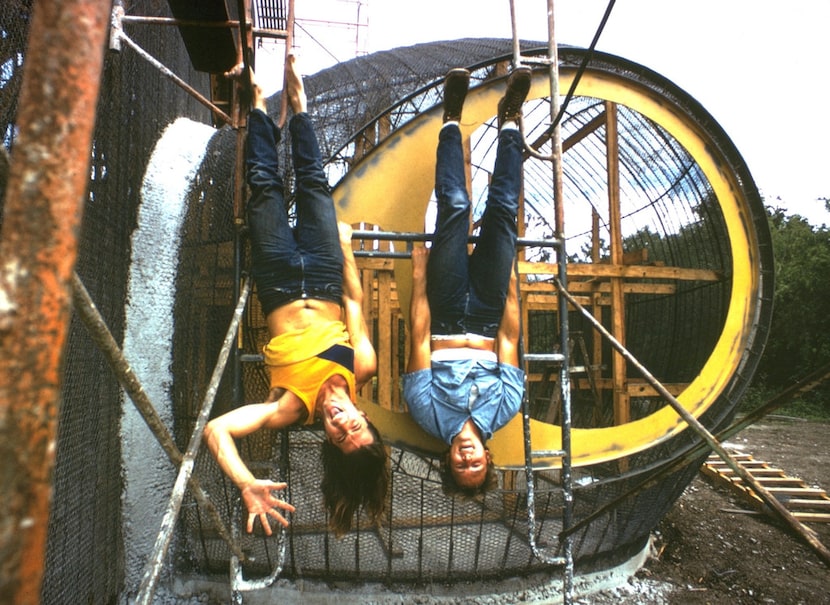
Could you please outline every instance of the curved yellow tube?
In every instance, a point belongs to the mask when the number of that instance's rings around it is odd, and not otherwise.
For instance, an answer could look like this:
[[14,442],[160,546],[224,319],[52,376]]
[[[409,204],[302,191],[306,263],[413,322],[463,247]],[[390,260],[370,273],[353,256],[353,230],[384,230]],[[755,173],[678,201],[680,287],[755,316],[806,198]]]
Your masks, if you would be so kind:
[[[726,224],[733,265],[731,297],[723,330],[703,368],[677,399],[693,416],[699,416],[717,399],[740,364],[757,311],[755,302],[760,279],[759,260],[752,252],[758,248],[748,206],[736,179],[704,130],[700,129],[690,118],[653,91],[616,76],[585,72],[575,93],[627,106],[657,123],[682,144],[703,171],[716,196]],[[434,181],[435,149],[441,123],[441,108],[437,106],[396,131],[345,177],[334,192],[339,218],[348,222],[369,221],[388,231],[421,232]],[[612,460],[652,447],[685,428],[685,423],[669,405],[648,416],[619,426],[572,430],[572,465],[581,466]],[[363,407],[390,443],[436,453],[445,446],[422,432],[407,415],[386,410],[374,403],[363,402]],[[495,115],[497,103],[504,92],[504,79],[471,88],[464,106],[462,133],[467,136]],[[488,444],[499,467],[521,467],[524,462],[522,419],[518,414],[508,425],[497,432]],[[557,450],[561,448],[561,427],[531,420],[531,438],[533,450]],[[407,310],[411,286],[409,260],[396,261],[395,271],[400,307]],[[528,98],[548,97],[549,92],[547,74],[537,74]],[[568,89],[573,73],[561,73],[561,87]],[[542,460],[540,464],[558,465],[558,460]]]

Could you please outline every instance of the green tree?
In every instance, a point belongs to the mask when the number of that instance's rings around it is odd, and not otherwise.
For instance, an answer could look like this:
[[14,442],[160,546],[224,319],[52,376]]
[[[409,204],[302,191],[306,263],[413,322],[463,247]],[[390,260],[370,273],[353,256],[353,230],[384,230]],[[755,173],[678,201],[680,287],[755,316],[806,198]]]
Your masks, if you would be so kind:
[[787,216],[779,209],[768,209],[775,260],[775,280],[774,307],[768,343],[760,365],[760,375],[768,388],[775,390],[785,387],[815,368],[830,361],[830,340],[827,336],[830,331],[830,276],[830,234],[826,227],[815,228],[799,215]]

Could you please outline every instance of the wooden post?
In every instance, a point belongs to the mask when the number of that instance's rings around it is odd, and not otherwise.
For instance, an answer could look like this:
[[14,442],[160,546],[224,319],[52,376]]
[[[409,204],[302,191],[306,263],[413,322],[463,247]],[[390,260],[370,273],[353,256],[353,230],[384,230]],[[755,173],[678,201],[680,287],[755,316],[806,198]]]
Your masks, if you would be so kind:
[[0,592],[10,603],[39,604],[46,543],[62,376],[62,359],[70,318],[71,282],[77,254],[77,239],[88,181],[93,131],[111,4],[94,0],[40,0],[34,5],[24,79],[19,102],[18,131],[11,162],[0,245],[3,268],[0,272],[0,345],[3,361],[0,365],[0,452],[5,470],[0,476],[0,493],[4,494],[3,514],[0,518],[0,551],[6,555],[0,573]]
[[[606,100],[606,133],[610,239],[610,264],[616,267],[623,264],[623,252],[621,226],[617,116],[616,104]],[[619,353],[615,352],[613,358],[614,416],[616,425],[624,424],[630,421],[629,396],[627,387],[626,362]],[[625,316],[623,282],[623,277],[611,277],[611,332],[621,343],[625,344]]]
[[[594,367],[587,370],[593,374],[593,383],[600,386],[602,377],[603,354],[602,339],[598,334],[594,333],[592,340],[592,354],[591,359]],[[592,231],[591,260],[594,265],[599,265],[601,258],[599,227],[600,223],[599,216],[596,210],[592,208]],[[597,280],[592,282],[591,301],[591,309],[594,317],[601,322],[602,316],[600,282]],[[592,419],[598,427],[602,414],[602,387],[598,388],[600,396],[594,403]]]

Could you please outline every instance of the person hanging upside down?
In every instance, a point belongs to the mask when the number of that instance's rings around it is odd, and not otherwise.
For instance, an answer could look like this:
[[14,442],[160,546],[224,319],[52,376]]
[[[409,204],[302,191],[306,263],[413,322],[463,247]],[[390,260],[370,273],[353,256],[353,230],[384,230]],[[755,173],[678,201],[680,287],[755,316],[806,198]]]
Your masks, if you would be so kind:
[[[272,534],[268,516],[287,527],[288,522],[280,511],[294,512],[294,507],[273,494],[288,485],[255,478],[241,458],[234,440],[261,429],[276,429],[321,421],[326,437],[323,443],[323,497],[333,531],[339,536],[349,531],[354,513],[362,506],[372,522],[377,524],[384,509],[388,481],[387,454],[378,432],[355,404],[357,390],[376,373],[377,360],[361,310],[363,292],[351,246],[351,228],[343,223],[338,224],[317,141],[307,109],[307,99],[293,54],[286,59],[286,92],[293,115],[288,123],[296,185],[296,228],[290,228],[276,149],[282,132],[266,113],[265,98],[251,76],[253,110],[249,113],[246,146],[246,172],[251,194],[247,208],[252,257],[252,273],[271,339],[263,349],[271,386],[267,402],[244,405],[210,421],[205,430],[205,442],[227,476],[237,485],[248,511],[247,532],[251,532],[257,517],[267,535]],[[239,67],[231,75],[242,75]]]
[[498,149],[477,245],[468,255],[471,204],[466,185],[464,158],[459,122],[469,83],[469,71],[462,69],[451,70],[444,81],[443,124],[439,134],[435,183],[438,210],[432,248],[414,247],[412,255],[411,341],[410,354],[403,380],[403,392],[410,414],[423,429],[450,445],[441,466],[444,493],[471,497],[494,487],[493,461],[485,442],[519,411],[523,395],[525,373],[518,367],[519,309],[513,269],[517,236],[517,212],[522,179],[523,142],[517,123],[532,80],[529,67],[518,67],[508,77],[507,90],[498,105]]

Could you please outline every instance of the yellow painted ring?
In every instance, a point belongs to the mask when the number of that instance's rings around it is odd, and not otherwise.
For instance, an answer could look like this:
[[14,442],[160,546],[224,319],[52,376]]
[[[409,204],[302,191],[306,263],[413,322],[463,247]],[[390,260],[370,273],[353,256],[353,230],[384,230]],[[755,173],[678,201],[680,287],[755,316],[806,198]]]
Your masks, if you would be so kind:
[[[716,195],[727,230],[732,261],[732,290],[723,330],[701,371],[677,398],[685,409],[697,417],[710,407],[724,390],[741,362],[756,315],[760,273],[757,239],[748,203],[726,159],[720,155],[709,134],[690,117],[653,90],[616,75],[586,70],[575,94],[611,101],[636,111],[662,127],[684,147],[700,167]],[[433,187],[436,143],[441,121],[441,108],[436,106],[397,130],[344,178],[333,193],[340,218],[348,222],[369,221],[388,231],[423,231],[423,216]],[[617,459],[654,446],[681,431],[687,425],[668,404],[648,416],[619,426],[572,429],[572,465],[587,465]],[[431,451],[440,450],[440,444],[419,432],[408,419],[366,401],[362,404],[390,443]],[[470,89],[464,108],[462,131],[467,137],[482,124],[492,119],[505,87],[503,78]],[[522,420],[519,414],[508,425],[495,434],[489,445],[499,467],[521,467],[524,463]],[[530,420],[533,450],[561,449],[560,427]],[[411,287],[409,260],[396,261],[395,275],[402,309],[407,309]],[[529,99],[549,97],[548,74],[535,74]],[[561,90],[569,88],[573,72],[560,73]]]

